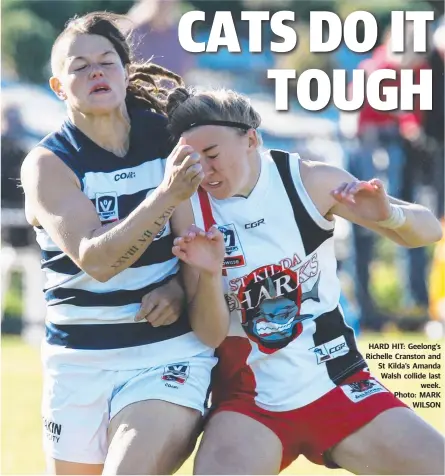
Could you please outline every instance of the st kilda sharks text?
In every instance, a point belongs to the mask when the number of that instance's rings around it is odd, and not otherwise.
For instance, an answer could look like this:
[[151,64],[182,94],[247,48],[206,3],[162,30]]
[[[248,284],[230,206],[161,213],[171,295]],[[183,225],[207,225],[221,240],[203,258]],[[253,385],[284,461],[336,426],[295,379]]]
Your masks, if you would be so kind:
[[[260,350],[265,353],[270,354],[284,347],[300,335],[303,329],[302,321],[313,317],[313,314],[301,314],[301,307],[304,302],[309,300],[320,302],[318,290],[319,286],[320,276],[317,254],[314,254],[311,258],[302,264],[297,255],[282,260],[277,264],[271,264],[256,269],[243,277],[231,279],[229,283],[231,293],[225,295],[231,311],[236,310],[241,311],[242,325],[249,338],[258,344]],[[319,276],[310,289],[303,292],[302,285],[311,278]]]

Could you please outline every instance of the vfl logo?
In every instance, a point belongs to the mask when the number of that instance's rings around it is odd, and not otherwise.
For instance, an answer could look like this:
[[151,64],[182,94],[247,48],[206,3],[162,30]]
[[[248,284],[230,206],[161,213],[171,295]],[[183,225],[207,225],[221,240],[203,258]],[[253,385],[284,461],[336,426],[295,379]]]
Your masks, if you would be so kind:
[[319,364],[327,360],[330,360],[331,357],[330,356],[327,352],[326,354],[326,349],[322,346],[314,348],[313,352],[314,352],[317,358],[317,364]]
[[235,226],[231,224],[226,225],[218,226],[219,231],[223,234],[224,237],[225,249],[224,268],[231,268],[246,266],[245,255],[242,249],[238,234],[237,234]]
[[334,359],[347,354],[350,350],[343,335],[328,342],[315,347],[308,349],[314,352],[317,359],[317,364],[320,364],[326,361]]
[[222,232],[224,236],[224,240],[226,249],[226,253],[229,255],[233,253],[234,252],[238,251],[238,247],[235,244],[235,235],[234,231],[226,227],[220,227],[220,231]]
[[162,380],[167,381],[166,386],[174,388],[179,388],[176,386],[172,385],[167,382],[175,383],[183,385],[186,381],[189,375],[190,367],[188,362],[181,362],[174,364],[168,365],[164,367],[164,371],[162,376]]
[[119,219],[118,212],[118,198],[116,192],[107,192],[103,193],[96,193],[96,210],[98,214],[101,221],[115,221]]

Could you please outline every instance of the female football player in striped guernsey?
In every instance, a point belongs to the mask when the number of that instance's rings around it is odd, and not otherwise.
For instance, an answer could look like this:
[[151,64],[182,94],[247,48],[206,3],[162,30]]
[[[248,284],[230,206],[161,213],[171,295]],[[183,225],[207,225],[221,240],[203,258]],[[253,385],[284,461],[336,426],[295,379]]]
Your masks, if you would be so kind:
[[339,300],[340,291],[333,239],[334,217],[339,216],[372,230],[403,246],[414,247],[429,245],[441,238],[440,223],[428,209],[390,198],[379,180],[359,181],[342,169],[323,163],[306,161],[284,151],[261,151],[257,130],[262,120],[248,100],[235,92],[223,90],[196,92],[179,88],[170,94],[168,104],[169,126],[175,138],[181,136],[200,154],[205,176],[200,189],[192,198],[195,225],[186,235],[175,239],[174,254],[197,269],[210,266],[207,246],[211,244],[203,230],[216,223],[224,235],[226,254],[224,259],[225,293],[231,312],[229,335],[217,352],[219,359],[212,388],[212,405],[214,409],[206,426],[195,464],[195,474],[276,474],[302,454],[315,463],[344,468],[356,474],[444,474],[444,438],[374,378],[357,348],[353,331],[345,323]]
[[[218,271],[187,275],[189,312],[181,306],[185,296],[180,287],[178,259],[172,254],[172,225],[180,232],[192,224],[182,221],[178,206],[195,192],[203,176],[199,158],[190,147],[180,144],[172,151],[162,104],[153,92],[160,93],[156,79],[164,78],[182,84],[179,77],[155,65],[139,66],[131,63],[129,46],[117,26],[117,17],[101,12],[72,20],[55,42],[51,57],[53,76],[50,81],[51,89],[66,103],[68,117],[60,129],[46,137],[26,158],[22,167],[22,181],[26,198],[26,217],[35,228],[43,256],[42,265],[47,277],[45,292],[48,307],[45,342],[42,347],[44,370],[43,411],[45,449],[50,473],[63,474],[170,474],[183,462],[196,438],[207,399],[211,371],[215,364],[214,349],[226,336],[229,318]],[[222,262],[224,251],[222,235],[215,232],[211,254]],[[212,299],[212,308],[207,306],[203,297]],[[160,289],[164,290],[161,298],[152,298]]]

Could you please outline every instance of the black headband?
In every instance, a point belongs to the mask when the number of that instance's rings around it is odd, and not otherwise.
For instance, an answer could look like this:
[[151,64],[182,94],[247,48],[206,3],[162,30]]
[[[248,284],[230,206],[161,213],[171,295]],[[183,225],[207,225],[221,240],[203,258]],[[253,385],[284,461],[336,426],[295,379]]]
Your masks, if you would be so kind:
[[185,127],[182,131],[180,135],[184,132],[193,128],[206,125],[215,125],[224,126],[242,129],[242,130],[246,131],[254,127],[250,126],[244,123],[228,121],[220,120],[204,120],[202,121],[198,121],[191,124]]

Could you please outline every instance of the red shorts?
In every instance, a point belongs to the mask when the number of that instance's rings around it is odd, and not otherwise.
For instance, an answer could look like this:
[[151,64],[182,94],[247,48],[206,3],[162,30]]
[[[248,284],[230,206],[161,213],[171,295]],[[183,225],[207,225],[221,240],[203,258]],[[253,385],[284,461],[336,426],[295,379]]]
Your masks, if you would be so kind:
[[211,415],[224,411],[237,412],[246,415],[263,424],[275,433],[281,441],[283,448],[281,470],[290,465],[301,454],[314,463],[333,468],[339,467],[325,456],[326,451],[369,422],[382,412],[391,408],[408,407],[384,387],[365,370],[361,370],[345,380],[337,387],[319,399],[303,407],[293,410],[281,412],[273,412],[262,409],[250,398],[244,398],[239,395],[222,399],[213,410]]

